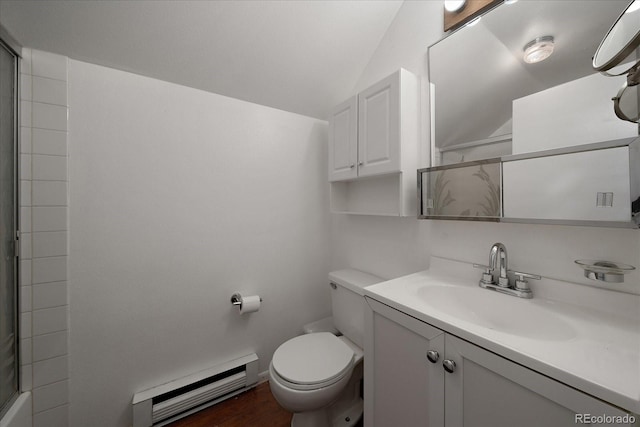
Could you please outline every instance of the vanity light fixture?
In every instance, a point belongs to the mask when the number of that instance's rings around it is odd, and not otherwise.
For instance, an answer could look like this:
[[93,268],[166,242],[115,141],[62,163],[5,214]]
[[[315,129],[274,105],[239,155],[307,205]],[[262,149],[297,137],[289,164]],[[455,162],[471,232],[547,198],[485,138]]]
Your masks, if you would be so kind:
[[526,63],[536,63],[545,60],[553,53],[554,47],[554,36],[541,36],[531,41],[524,46],[524,54],[523,58]]
[[466,3],[466,0],[445,0],[444,2],[444,6],[447,12],[454,12],[458,11],[464,7]]

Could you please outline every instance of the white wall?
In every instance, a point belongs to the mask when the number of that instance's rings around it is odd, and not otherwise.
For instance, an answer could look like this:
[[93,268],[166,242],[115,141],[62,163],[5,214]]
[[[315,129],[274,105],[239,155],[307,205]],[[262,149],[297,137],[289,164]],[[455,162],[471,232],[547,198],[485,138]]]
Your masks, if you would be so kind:
[[[120,71],[70,60],[69,69],[70,272],[71,328],[70,344],[71,426],[128,426],[131,422],[131,400],[133,393],[208,367],[247,352],[257,351],[264,372],[277,345],[300,332],[303,324],[330,314],[327,278],[329,259],[326,122]],[[265,298],[260,312],[240,317],[228,301],[235,290]]]
[[[430,254],[471,262],[487,263],[490,245],[501,240],[507,247],[511,267],[557,279],[592,285],[599,284],[583,277],[582,271],[574,264],[573,260],[598,258],[640,266],[640,231],[632,230],[563,226],[468,222],[460,221],[421,221],[414,219],[375,218],[340,215],[332,215],[332,268],[349,265],[387,277],[391,277],[415,271],[427,265],[426,257]],[[427,48],[442,37],[442,2],[423,2],[407,1],[402,6],[353,92],[344,94],[344,98],[367,87],[400,67],[404,67],[421,76],[422,82],[422,146],[419,154],[421,168],[428,166],[430,135],[428,116]],[[614,289],[640,293],[640,272],[628,275],[624,285],[615,285]]]

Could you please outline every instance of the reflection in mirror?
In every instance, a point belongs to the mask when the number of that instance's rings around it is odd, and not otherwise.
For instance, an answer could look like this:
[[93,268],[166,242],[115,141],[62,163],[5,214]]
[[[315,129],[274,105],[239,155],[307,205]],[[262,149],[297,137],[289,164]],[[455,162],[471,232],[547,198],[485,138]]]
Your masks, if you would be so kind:
[[[429,78],[432,85],[432,166],[513,154],[518,154],[636,136],[638,132],[637,125],[619,120],[614,113],[610,100],[625,80],[624,76],[608,78],[593,70],[592,57],[604,35],[629,4],[629,0],[557,1],[540,0],[501,4],[490,11],[474,26],[460,29],[429,48]],[[553,36],[553,54],[544,61],[530,64],[525,62],[522,49],[531,41],[544,36]]]
[[501,168],[500,159],[488,159],[459,165],[452,165],[422,169],[418,170],[421,201],[418,217],[436,219],[459,219],[485,221],[498,221],[502,215],[501,190]]

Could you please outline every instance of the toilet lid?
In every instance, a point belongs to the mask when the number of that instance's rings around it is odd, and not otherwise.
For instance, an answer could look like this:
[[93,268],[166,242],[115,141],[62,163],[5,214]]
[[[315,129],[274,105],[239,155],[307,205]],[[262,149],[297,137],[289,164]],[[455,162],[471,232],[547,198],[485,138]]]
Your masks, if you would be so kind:
[[280,377],[292,383],[309,385],[326,382],[344,375],[352,366],[354,354],[352,349],[333,334],[325,332],[302,335],[291,339],[279,347],[273,355],[272,366]]

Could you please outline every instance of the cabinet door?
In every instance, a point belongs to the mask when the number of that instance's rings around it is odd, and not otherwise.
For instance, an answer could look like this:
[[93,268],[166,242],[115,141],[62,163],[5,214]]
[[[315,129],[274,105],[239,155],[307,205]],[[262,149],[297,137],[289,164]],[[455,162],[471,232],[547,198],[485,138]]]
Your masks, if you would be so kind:
[[401,116],[400,105],[400,78],[401,72],[399,71],[358,94],[358,112],[359,116],[358,129],[359,138],[358,151],[358,176],[366,176],[400,171],[400,120]]
[[329,119],[329,180],[334,181],[350,179],[357,177],[357,134],[358,130],[357,123],[357,97],[353,96],[348,100],[334,108]]
[[[437,427],[444,427],[444,373],[441,366],[442,356],[444,352],[444,333],[440,330],[415,319],[374,300],[367,299],[368,304],[366,316],[364,369],[365,367],[364,420],[365,426],[371,427],[406,426],[416,427],[420,426]],[[439,353],[439,359],[434,364],[427,359],[427,352],[431,350]]]
[[[577,425],[576,414],[624,416],[624,412],[588,395],[456,337],[445,334],[446,359],[454,361],[456,365],[454,372],[445,374],[445,417],[447,427],[541,427],[561,427]],[[590,424],[594,425],[610,425],[608,424]],[[619,426],[628,424],[614,424]]]

